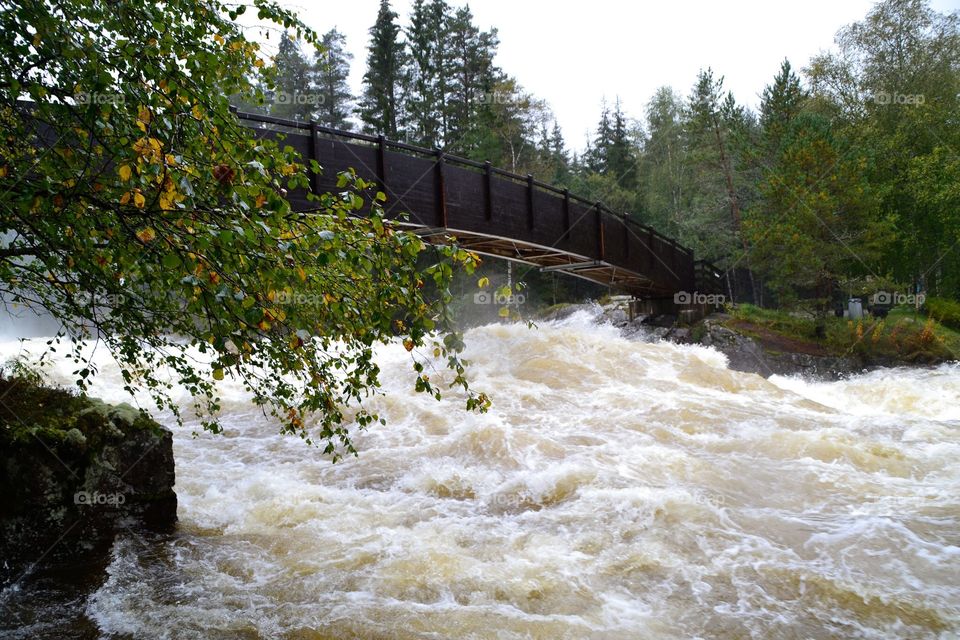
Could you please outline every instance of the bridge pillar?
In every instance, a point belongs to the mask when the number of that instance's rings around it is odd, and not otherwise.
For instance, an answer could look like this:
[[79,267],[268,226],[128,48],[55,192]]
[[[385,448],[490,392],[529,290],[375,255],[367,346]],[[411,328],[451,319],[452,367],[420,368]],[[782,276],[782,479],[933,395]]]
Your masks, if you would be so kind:
[[447,220],[446,189],[445,185],[444,164],[444,152],[438,148],[433,151],[436,157],[435,164],[435,182],[435,197],[437,221],[438,226],[444,228],[448,227]]
[[631,322],[640,316],[651,318],[668,316],[676,318],[675,323],[681,325],[687,325],[695,323],[716,310],[715,305],[709,304],[677,304],[673,298],[648,298],[631,300],[628,306],[628,316]]

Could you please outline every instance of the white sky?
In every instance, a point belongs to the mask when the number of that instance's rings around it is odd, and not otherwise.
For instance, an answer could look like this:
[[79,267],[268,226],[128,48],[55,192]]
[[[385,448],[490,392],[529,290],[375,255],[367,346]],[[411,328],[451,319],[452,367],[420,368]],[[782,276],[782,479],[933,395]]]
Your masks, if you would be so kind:
[[[647,101],[659,86],[670,85],[686,96],[700,68],[712,67],[716,75],[725,76],[725,86],[740,102],[756,108],[762,88],[773,78],[785,56],[798,69],[804,67],[813,54],[831,47],[835,33],[843,26],[862,19],[875,3],[871,0],[668,0],[627,2],[612,0],[476,0],[468,2],[481,29],[498,28],[500,41],[497,63],[531,93],[549,103],[571,148],[581,149],[597,123],[602,99],[619,97],[628,116],[641,119]],[[335,26],[346,36],[348,49],[352,52],[351,85],[358,94],[365,69],[369,27],[375,22],[380,0],[349,0],[343,3],[326,0],[286,0],[283,4],[297,11],[307,23],[321,34]],[[394,0],[391,4],[404,28],[408,23],[411,0]],[[960,9],[960,0],[931,0],[932,8],[945,14]],[[463,0],[447,0],[453,7],[468,4]]]

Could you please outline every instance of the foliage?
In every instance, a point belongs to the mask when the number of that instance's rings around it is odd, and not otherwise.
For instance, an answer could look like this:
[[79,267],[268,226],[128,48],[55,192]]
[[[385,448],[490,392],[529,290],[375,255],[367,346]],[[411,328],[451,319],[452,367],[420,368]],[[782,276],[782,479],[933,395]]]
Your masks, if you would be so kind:
[[932,319],[917,318],[909,311],[893,310],[885,320],[869,317],[856,321],[832,317],[825,319],[825,331],[821,338],[817,334],[818,320],[811,315],[759,308],[749,304],[740,304],[730,309],[732,316],[730,323],[737,331],[757,337],[762,341],[774,334],[791,343],[794,350],[803,352],[805,346],[814,348],[833,356],[858,356],[869,362],[906,362],[929,363],[953,360],[960,356],[960,335]]
[[345,48],[345,36],[335,29],[331,29],[321,38],[321,50],[317,53],[313,67],[311,83],[317,97],[316,120],[323,125],[340,129],[351,130],[353,126],[349,118],[353,110],[353,97],[348,84],[349,67],[352,56]]
[[[374,345],[399,339],[412,352],[416,389],[439,397],[444,383],[467,389],[460,336],[454,331],[447,303],[454,266],[472,270],[477,258],[453,245],[429,250],[417,236],[400,231],[383,218],[383,194],[354,174],[340,175],[341,193],[316,197],[314,213],[293,213],[285,197],[288,190],[307,187],[310,170],[290,147],[258,138],[237,123],[226,96],[263,101],[263,89],[277,90],[285,72],[262,57],[258,46],[234,21],[247,7],[210,2],[120,3],[70,0],[56,4],[20,3],[0,13],[5,68],[0,72],[0,201],[0,287],[4,300],[46,308],[66,329],[49,343],[51,351],[65,346],[76,363],[76,384],[83,391],[97,371],[78,339],[93,340],[117,359],[127,391],[148,390],[158,406],[182,415],[167,393],[173,384],[183,385],[196,399],[196,411],[206,429],[219,432],[217,382],[229,376],[250,391],[256,403],[278,418],[282,430],[322,444],[328,453],[354,452],[348,426],[367,426],[380,418],[363,408],[363,401],[380,385]],[[290,12],[264,0],[252,4],[259,17],[316,46],[318,38]],[[487,397],[468,391],[467,408],[486,409]],[[434,364],[452,371],[431,381],[427,372]],[[432,255],[423,268],[417,260]]]
[[895,240],[885,252],[884,266],[897,280],[923,283],[930,291],[960,297],[960,256],[955,250],[957,239],[956,198],[951,185],[956,176],[956,153],[960,146],[960,129],[956,124],[960,115],[960,16],[938,14],[923,0],[886,0],[875,5],[863,20],[845,27],[837,36],[837,51],[814,57],[807,70],[816,107],[834,120],[847,136],[876,159],[867,178],[876,186],[883,215],[896,217]]
[[310,89],[311,75],[311,66],[300,47],[298,40],[293,34],[285,33],[281,37],[278,51],[274,59],[274,69],[276,76],[276,82],[274,90],[270,92],[270,114],[279,117],[307,121],[311,119],[316,106]]
[[940,323],[960,332],[960,302],[948,299],[932,297],[925,300],[924,309],[928,316],[935,319]]
[[817,297],[829,299],[832,285],[847,274],[871,273],[889,236],[891,222],[880,219],[876,211],[875,196],[864,177],[869,161],[836,136],[825,119],[812,113],[793,118],[771,166],[760,185],[761,203],[747,212],[745,233],[754,249],[752,258],[769,276],[769,285],[782,298],[788,298],[791,292],[803,289],[817,291]]
[[397,14],[390,9],[389,0],[381,0],[380,6],[376,22],[370,29],[370,43],[368,47],[367,70],[363,78],[364,88],[358,111],[367,133],[381,134],[390,139],[399,139],[399,125],[403,117],[401,111],[406,80],[404,75],[407,64],[405,45],[399,38],[400,26],[396,24]]
[[837,292],[888,281],[944,296],[960,298],[960,160],[960,17],[935,13],[926,0],[883,0],[862,19],[839,31],[835,49],[815,56],[801,74],[786,59],[764,91],[756,114],[738,103],[712,68],[702,70],[685,96],[665,86],[650,99],[642,125],[631,120],[619,104],[602,103],[597,125],[584,153],[571,155],[549,108],[493,63],[499,45],[496,30],[481,31],[468,8],[453,8],[444,0],[416,0],[404,29],[384,0],[373,29],[360,113],[367,131],[431,146],[545,180],[640,219],[722,268],[744,270],[755,299],[774,298],[781,305],[797,307],[812,299],[821,316]]

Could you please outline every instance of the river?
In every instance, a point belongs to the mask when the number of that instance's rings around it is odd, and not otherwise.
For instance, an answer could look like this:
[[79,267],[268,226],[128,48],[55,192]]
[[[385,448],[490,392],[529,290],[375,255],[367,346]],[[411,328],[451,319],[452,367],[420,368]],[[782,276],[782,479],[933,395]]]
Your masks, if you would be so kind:
[[[196,424],[174,427],[180,523],[177,534],[149,541],[126,535],[117,540],[105,578],[78,605],[104,638],[462,639],[805,638],[946,638],[960,635],[960,367],[882,370],[832,384],[728,371],[723,356],[709,348],[628,340],[584,312],[531,329],[517,323],[474,328],[466,335],[472,385],[494,397],[487,415],[466,414],[457,397],[437,401],[412,391],[408,353],[398,344],[378,351],[386,395],[373,404],[390,422],[354,436],[361,456],[333,464],[296,438],[277,436],[277,427],[251,407],[238,385],[223,381],[225,434],[192,436]],[[104,357],[94,393],[110,401],[125,401],[116,368]],[[70,365],[62,361],[49,370],[54,379],[69,380]],[[4,357],[20,348],[6,342]]]

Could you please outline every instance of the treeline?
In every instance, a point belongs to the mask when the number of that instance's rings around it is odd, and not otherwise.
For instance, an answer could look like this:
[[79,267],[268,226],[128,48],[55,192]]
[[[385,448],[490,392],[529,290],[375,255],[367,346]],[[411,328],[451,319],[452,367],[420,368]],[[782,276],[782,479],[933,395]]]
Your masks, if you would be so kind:
[[788,306],[802,297],[827,301],[841,293],[858,293],[872,288],[924,290],[941,296],[960,297],[960,32],[957,14],[938,14],[923,0],[884,0],[862,20],[838,32],[835,52],[818,54],[799,71],[786,60],[763,91],[758,111],[738,102],[714,71],[705,68],[684,95],[669,86],[657,90],[639,120],[626,115],[619,101],[602,107],[595,133],[581,154],[570,152],[547,104],[531,96],[496,64],[497,30],[481,31],[467,7],[453,8],[443,0],[416,0],[405,26],[384,0],[371,32],[362,95],[353,96],[347,82],[350,58],[336,29],[324,35],[324,52],[310,62],[292,39],[283,39],[275,62],[286,95],[258,107],[278,115],[315,120],[333,127],[362,130],[480,160],[564,186],[656,227],[748,284],[747,297]]

